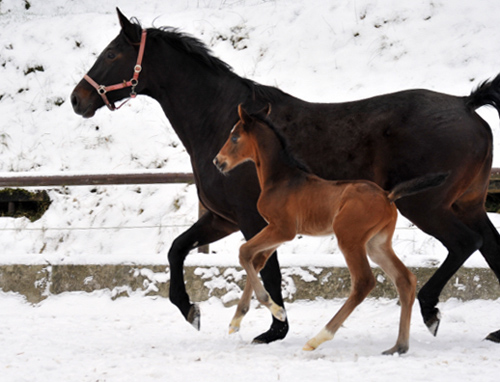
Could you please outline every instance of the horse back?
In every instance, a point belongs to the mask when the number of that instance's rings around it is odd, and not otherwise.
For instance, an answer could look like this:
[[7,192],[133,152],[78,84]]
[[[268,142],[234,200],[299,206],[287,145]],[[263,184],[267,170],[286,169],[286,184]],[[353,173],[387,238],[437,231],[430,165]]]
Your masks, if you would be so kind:
[[373,181],[385,189],[390,189],[401,182],[430,173],[451,172],[450,181],[461,178],[461,192],[465,192],[474,182],[488,182],[483,179],[462,179],[465,174],[476,174],[491,165],[492,149],[492,133],[487,123],[468,107],[464,98],[426,90],[416,89],[389,94],[351,102],[332,104],[314,104],[292,101],[290,108],[284,104],[276,107],[276,119],[283,119],[284,133],[289,139],[291,148],[306,162],[313,172],[326,179],[364,179]]

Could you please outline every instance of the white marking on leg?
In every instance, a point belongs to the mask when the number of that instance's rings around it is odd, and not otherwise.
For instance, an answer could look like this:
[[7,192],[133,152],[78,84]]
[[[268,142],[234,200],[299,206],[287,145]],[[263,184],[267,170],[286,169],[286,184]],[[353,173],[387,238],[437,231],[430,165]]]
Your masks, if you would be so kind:
[[334,336],[334,334],[332,333],[325,327],[313,338],[307,342],[305,346],[303,348],[304,351],[310,351],[314,350],[321,344],[326,341],[332,340]]

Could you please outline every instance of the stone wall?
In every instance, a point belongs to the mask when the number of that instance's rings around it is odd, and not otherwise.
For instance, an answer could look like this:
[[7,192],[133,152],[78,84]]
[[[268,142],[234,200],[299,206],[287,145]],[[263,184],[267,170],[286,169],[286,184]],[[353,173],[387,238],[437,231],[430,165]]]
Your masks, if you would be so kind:
[[[98,290],[110,290],[114,298],[126,296],[133,292],[168,297],[170,273],[166,265],[5,265],[0,265],[0,290],[11,291],[24,295],[29,302],[38,303],[49,296],[67,292],[79,291],[90,292]],[[289,302],[299,299],[332,298],[347,297],[350,287],[349,271],[345,268],[295,267],[282,267],[283,280],[282,285],[285,299]],[[212,296],[218,297],[228,306],[237,303],[246,276],[241,268],[231,267],[199,267],[185,267],[186,288],[193,302],[204,301]],[[500,297],[500,287],[498,281],[491,270],[480,268],[461,268],[449,282],[441,295],[441,301],[453,297],[465,300],[478,299],[495,299]],[[374,268],[374,273],[378,284],[369,296],[374,297],[397,298],[396,290],[380,269]],[[410,268],[419,280],[418,289],[435,272],[435,268]]]

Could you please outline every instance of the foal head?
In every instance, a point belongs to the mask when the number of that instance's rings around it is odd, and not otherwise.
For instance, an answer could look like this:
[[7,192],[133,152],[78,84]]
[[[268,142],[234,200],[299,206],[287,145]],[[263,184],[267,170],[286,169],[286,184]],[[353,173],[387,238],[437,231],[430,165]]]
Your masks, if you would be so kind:
[[[245,109],[240,104],[238,107],[238,112],[240,119],[233,128],[228,139],[214,160],[215,166],[223,173],[227,173],[240,164],[249,160],[256,161],[257,143],[253,135],[256,125],[263,123],[257,119],[249,115]],[[266,111],[268,115],[270,111],[270,105]]]

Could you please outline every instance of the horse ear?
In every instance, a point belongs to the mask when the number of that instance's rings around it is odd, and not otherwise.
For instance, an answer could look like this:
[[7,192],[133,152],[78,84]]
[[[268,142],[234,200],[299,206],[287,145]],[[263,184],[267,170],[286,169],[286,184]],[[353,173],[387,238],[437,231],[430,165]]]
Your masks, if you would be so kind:
[[266,107],[263,110],[263,112],[267,115],[265,116],[269,116],[270,115],[272,110],[271,103],[268,103]]
[[243,107],[242,104],[239,104],[238,109],[238,113],[241,120],[244,124],[245,127],[245,125],[247,126],[251,124],[252,120],[252,118],[248,113]]
[[256,113],[256,115],[258,115],[264,118],[268,117],[271,113],[271,105],[269,102],[267,105]]
[[140,41],[140,26],[131,22],[130,21],[119,9],[120,8],[116,8],[120,24],[123,31],[127,39],[132,43],[139,43]]

